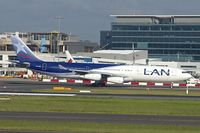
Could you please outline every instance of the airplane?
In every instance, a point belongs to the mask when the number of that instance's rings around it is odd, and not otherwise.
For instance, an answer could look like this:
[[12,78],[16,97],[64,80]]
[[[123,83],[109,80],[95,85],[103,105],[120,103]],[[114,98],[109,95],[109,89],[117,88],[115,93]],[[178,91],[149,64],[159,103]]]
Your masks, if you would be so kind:
[[50,62],[44,61],[38,58],[28,47],[17,35],[11,35],[12,44],[13,44],[15,51],[17,55],[18,62],[22,65],[26,65],[28,69],[29,69],[42,74],[49,75],[54,77],[58,77],[76,79],[84,79],[93,80],[95,81],[94,85],[97,86],[105,86],[106,82],[105,81],[113,83],[121,84],[127,82],[133,81],[156,82],[176,82],[185,81],[193,77],[192,76],[192,75],[181,69],[175,68],[158,66],[136,65],[131,65],[109,64],[102,64],[90,63],[56,62]]
[[65,54],[67,58],[67,62],[70,63],[75,63],[76,62],[67,49],[65,52]]

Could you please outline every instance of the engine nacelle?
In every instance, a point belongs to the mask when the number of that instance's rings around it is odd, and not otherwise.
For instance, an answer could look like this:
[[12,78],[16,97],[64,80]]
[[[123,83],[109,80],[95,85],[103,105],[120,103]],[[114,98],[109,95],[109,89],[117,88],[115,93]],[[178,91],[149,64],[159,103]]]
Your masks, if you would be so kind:
[[107,80],[109,82],[116,83],[120,84],[124,82],[124,78],[122,77],[108,77]]
[[88,74],[84,75],[85,80],[86,79],[93,80],[101,80],[102,77],[101,74]]

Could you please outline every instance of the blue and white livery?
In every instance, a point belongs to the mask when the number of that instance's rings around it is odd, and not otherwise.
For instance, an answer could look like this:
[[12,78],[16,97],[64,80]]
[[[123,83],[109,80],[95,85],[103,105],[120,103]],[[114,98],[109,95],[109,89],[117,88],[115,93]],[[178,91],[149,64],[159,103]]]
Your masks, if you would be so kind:
[[15,36],[11,36],[11,38],[14,48],[16,52],[19,63],[27,65],[28,68],[39,73],[40,73],[57,77],[61,77],[79,79],[85,79],[94,80],[99,85],[104,85],[105,81],[111,82],[114,83],[122,83],[132,81],[141,81],[164,82],[178,82],[190,79],[192,76],[188,73],[181,69],[176,68],[164,67],[153,66],[137,65],[129,65],[107,64],[84,63],[80,63],[56,62],[47,62],[40,59],[34,55],[34,54],[20,38],[16,35]]

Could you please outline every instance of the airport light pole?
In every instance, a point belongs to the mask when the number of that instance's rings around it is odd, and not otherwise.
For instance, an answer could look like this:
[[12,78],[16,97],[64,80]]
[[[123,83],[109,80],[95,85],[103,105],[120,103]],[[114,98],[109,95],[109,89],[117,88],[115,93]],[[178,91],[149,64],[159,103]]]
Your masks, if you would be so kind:
[[189,81],[187,79],[186,86],[186,93],[188,96],[189,92],[189,88],[188,87]]
[[59,45],[61,41],[61,20],[62,20],[65,18],[61,16],[56,16],[55,19],[58,20],[58,34],[57,47],[58,60],[59,62],[59,50],[60,52],[59,47],[60,49]]
[[132,52],[133,60],[132,64],[134,65],[135,63],[135,50],[134,46],[135,48],[133,41],[132,44],[132,50],[133,54]]
[[60,35],[61,29],[61,20],[65,18],[61,16],[56,16],[55,19],[58,20],[58,31]]

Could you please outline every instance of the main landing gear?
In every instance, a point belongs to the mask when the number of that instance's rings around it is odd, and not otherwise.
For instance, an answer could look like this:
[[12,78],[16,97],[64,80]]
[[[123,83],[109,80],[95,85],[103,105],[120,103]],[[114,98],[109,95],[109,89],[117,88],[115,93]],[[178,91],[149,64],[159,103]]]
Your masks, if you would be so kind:
[[92,86],[97,87],[105,87],[106,86],[106,82],[104,81],[94,81],[96,82],[92,84]]

